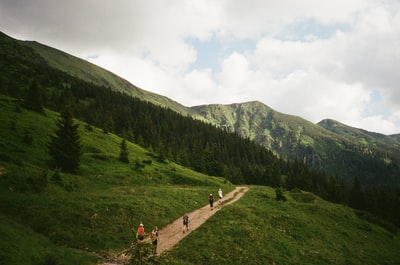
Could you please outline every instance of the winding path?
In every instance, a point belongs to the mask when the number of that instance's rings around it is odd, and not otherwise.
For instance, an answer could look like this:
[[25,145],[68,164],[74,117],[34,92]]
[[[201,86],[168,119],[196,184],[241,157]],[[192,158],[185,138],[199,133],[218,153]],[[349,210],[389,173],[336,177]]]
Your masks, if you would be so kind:
[[[157,255],[159,255],[165,251],[169,250],[177,244],[192,231],[196,229],[200,226],[209,218],[222,208],[237,201],[248,191],[249,187],[236,187],[234,190],[225,195],[220,201],[216,200],[214,203],[214,208],[210,210],[210,206],[208,204],[200,208],[188,213],[189,217],[189,231],[183,234],[183,227],[182,216],[177,219],[163,228],[159,230],[160,238],[157,249]],[[98,264],[105,265],[119,265],[124,263],[129,260],[129,257],[122,254],[115,255],[110,255],[106,257],[102,257],[103,261]]]

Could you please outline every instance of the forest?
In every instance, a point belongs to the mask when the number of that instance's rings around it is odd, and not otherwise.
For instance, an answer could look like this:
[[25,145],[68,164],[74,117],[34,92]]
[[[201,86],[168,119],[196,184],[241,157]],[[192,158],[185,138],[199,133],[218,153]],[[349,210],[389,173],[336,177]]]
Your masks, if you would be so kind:
[[44,107],[60,112],[68,109],[74,117],[100,128],[106,133],[112,132],[127,140],[142,146],[159,154],[158,161],[173,161],[182,165],[212,176],[221,176],[235,184],[246,184],[265,185],[289,190],[300,189],[312,192],[328,201],[347,204],[373,220],[377,215],[388,228],[391,224],[400,225],[400,187],[383,185],[364,188],[357,175],[352,185],[346,186],[343,180],[335,176],[330,176],[309,167],[300,161],[287,161],[276,156],[270,151],[253,141],[192,118],[116,91],[109,87],[99,86],[71,76],[49,66],[47,62],[31,49],[3,39],[0,55],[0,93],[20,99],[21,106],[34,110],[40,113]]

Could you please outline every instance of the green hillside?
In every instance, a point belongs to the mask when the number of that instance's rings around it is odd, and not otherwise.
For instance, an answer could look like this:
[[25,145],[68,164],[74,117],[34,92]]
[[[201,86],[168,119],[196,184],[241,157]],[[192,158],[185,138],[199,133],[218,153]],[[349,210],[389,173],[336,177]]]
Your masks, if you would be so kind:
[[395,136],[388,136],[350,127],[331,120],[327,120],[314,124],[300,117],[284,114],[274,110],[259,101],[223,105],[217,104],[191,107],[207,121],[230,132],[234,132],[243,137],[251,139],[285,159],[302,161],[309,166],[325,173],[330,176],[337,176],[343,179],[347,185],[351,185],[355,176],[359,177],[364,186],[389,185],[400,186],[400,143]]
[[354,142],[364,146],[367,148],[378,148],[382,150],[386,150],[399,158],[400,156],[400,144],[399,139],[396,138],[396,135],[385,135],[377,133],[371,132],[361,129],[352,127],[331,119],[326,119],[319,122],[318,125],[336,134],[341,135]]
[[[57,113],[47,110],[43,115],[21,108],[18,100],[0,95],[0,190],[0,223],[1,229],[0,258],[4,264],[44,264],[47,259],[57,260],[57,264],[95,264],[97,257],[93,257],[92,250],[99,253],[114,250],[120,250],[129,246],[132,239],[130,229],[142,221],[149,227],[156,225],[163,227],[186,211],[193,210],[206,203],[208,193],[222,187],[226,192],[234,187],[222,178],[206,176],[167,161],[160,161],[157,154],[128,142],[129,157],[130,163],[124,163],[118,160],[122,138],[80,122],[79,132],[82,141],[84,153],[78,175],[73,175],[55,171],[48,167],[49,157],[46,146],[56,127]],[[77,263],[71,262],[78,259],[83,261]],[[37,245],[28,242],[39,242]]]
[[82,80],[93,83],[97,85],[111,88],[114,91],[118,91],[134,97],[136,97],[160,106],[169,108],[179,113],[186,114],[191,114],[195,115],[190,108],[184,106],[164,96],[153,93],[137,87],[133,85],[126,80],[118,76],[111,72],[89,62],[71,55],[64,52],[42,44],[35,41],[18,41],[19,44],[33,49],[38,54],[45,59],[50,66]]
[[[132,240],[131,228],[143,221],[148,228],[157,225],[162,228],[186,212],[207,204],[207,194],[220,188],[227,192],[233,189],[232,185],[222,178],[207,176],[164,160],[160,160],[156,153],[128,142],[129,164],[118,160],[121,138],[77,120],[84,151],[80,169],[76,175],[57,172],[48,167],[49,157],[45,146],[56,126],[59,114],[45,109],[45,116],[22,108],[19,101],[10,97],[0,96],[0,258],[3,264],[97,264],[98,254],[121,251],[129,246]],[[146,264],[276,264],[398,264],[400,260],[399,252],[400,242],[396,228],[347,207],[326,202],[311,194],[299,191],[285,192],[286,201],[276,201],[274,189],[267,187],[251,186],[249,192],[237,203],[224,208],[198,229],[194,231],[173,250],[157,259],[148,260]]]

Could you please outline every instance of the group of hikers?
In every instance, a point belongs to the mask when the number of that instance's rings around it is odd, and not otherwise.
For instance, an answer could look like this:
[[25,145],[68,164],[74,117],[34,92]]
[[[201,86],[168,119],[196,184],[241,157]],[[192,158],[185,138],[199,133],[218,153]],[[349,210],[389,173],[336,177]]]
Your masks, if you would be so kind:
[[[150,237],[153,247],[153,254],[157,254],[157,247],[158,243],[160,240],[160,236],[157,225],[156,227],[155,225],[150,235]],[[136,238],[138,242],[142,242],[145,238],[146,233],[145,232],[144,226],[142,222],[140,222],[139,226],[136,232]],[[188,213],[185,213],[182,218],[183,220],[183,233],[189,231],[189,218]],[[214,197],[213,196],[211,192],[209,196],[208,195],[208,200],[210,205],[210,209],[213,210]],[[221,203],[221,198],[222,200],[223,194],[221,188],[218,191],[219,203]],[[134,231],[132,228],[132,232]]]
[[[214,198],[213,194],[211,192],[209,196],[208,195],[209,206],[210,204],[210,209],[213,210]],[[221,200],[223,196],[223,194],[221,188],[218,191],[219,203],[223,202]]]
[[[153,254],[156,254],[157,249],[157,245],[160,240],[159,235],[158,227],[156,226],[155,225],[150,235],[153,247]],[[139,241],[137,242],[141,242],[145,239],[145,235],[146,235],[143,223],[141,222],[139,225],[139,226],[136,233],[136,239]],[[132,231],[133,233],[133,228]]]

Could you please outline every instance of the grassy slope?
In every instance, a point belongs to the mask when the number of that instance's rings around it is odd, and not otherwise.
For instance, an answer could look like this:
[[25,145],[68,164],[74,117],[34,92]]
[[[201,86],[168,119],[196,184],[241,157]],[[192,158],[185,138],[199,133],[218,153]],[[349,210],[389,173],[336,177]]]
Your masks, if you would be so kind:
[[32,229],[13,220],[8,216],[0,214],[0,256],[1,264],[59,264],[58,261],[62,260],[62,264],[93,264],[97,261],[97,257],[88,254],[87,252],[57,247],[46,237],[33,231]]
[[[131,227],[136,227],[142,220],[149,231],[153,225],[164,226],[187,211],[197,208],[207,203],[207,194],[211,191],[216,191],[220,187],[227,191],[234,187],[220,178],[205,176],[175,164],[158,162],[155,155],[136,145],[128,143],[131,163],[127,164],[118,161],[121,139],[113,134],[104,134],[100,129],[87,130],[85,124],[81,123],[80,132],[85,151],[79,175],[61,174],[61,179],[54,178],[54,171],[47,168],[48,157],[45,146],[55,128],[55,122],[58,117],[57,113],[46,111],[46,117],[24,109],[20,112],[15,111],[17,104],[13,99],[0,96],[0,168],[7,172],[0,175],[0,223],[1,229],[0,258],[8,264],[39,264],[48,258],[50,253],[55,253],[50,258],[61,264],[78,264],[67,260],[82,259],[82,253],[68,248],[91,250],[101,252],[125,249],[132,240]],[[29,145],[22,140],[26,128],[33,139],[33,143]],[[89,255],[85,260],[95,262]],[[44,244],[27,244],[40,241]],[[12,238],[10,243],[6,238]],[[10,248],[11,244],[17,248]]]
[[[81,122],[80,131],[85,150],[79,175],[61,174],[61,181],[54,181],[54,172],[46,167],[48,157],[45,146],[55,126],[58,114],[47,110],[44,116],[23,109],[18,113],[14,99],[0,96],[0,167],[5,169],[6,173],[0,175],[0,260],[6,264],[96,264],[97,258],[85,250],[93,250],[97,252],[116,251],[127,248],[132,240],[130,229],[143,221],[148,232],[153,225],[162,227],[186,212],[206,204],[206,195],[221,186],[227,193],[233,187],[220,178],[208,177],[171,163],[161,163],[147,150],[129,143],[130,163],[125,164],[118,161],[120,138],[112,134],[106,134],[95,128],[87,130]],[[287,193],[288,202],[276,202],[273,189],[266,187],[253,187],[240,201],[221,210],[204,225],[184,239],[176,248],[160,260],[159,264],[273,264],[373,264],[398,264],[400,260],[399,252],[400,242],[398,237],[373,224],[358,218],[354,211],[346,207],[329,203],[307,194]],[[34,140],[31,145],[24,144],[23,137],[26,128]],[[44,175],[48,181],[43,185]],[[142,161],[153,161],[149,165]],[[137,160],[140,168],[135,165]]]
[[311,194],[302,192],[285,192],[288,201],[284,202],[275,200],[275,193],[273,189],[266,187],[251,187],[250,191],[237,203],[224,208],[197,230],[192,233],[167,255],[163,257],[162,264],[288,264],[400,264],[400,239],[382,228],[359,218],[351,208],[326,202]]

